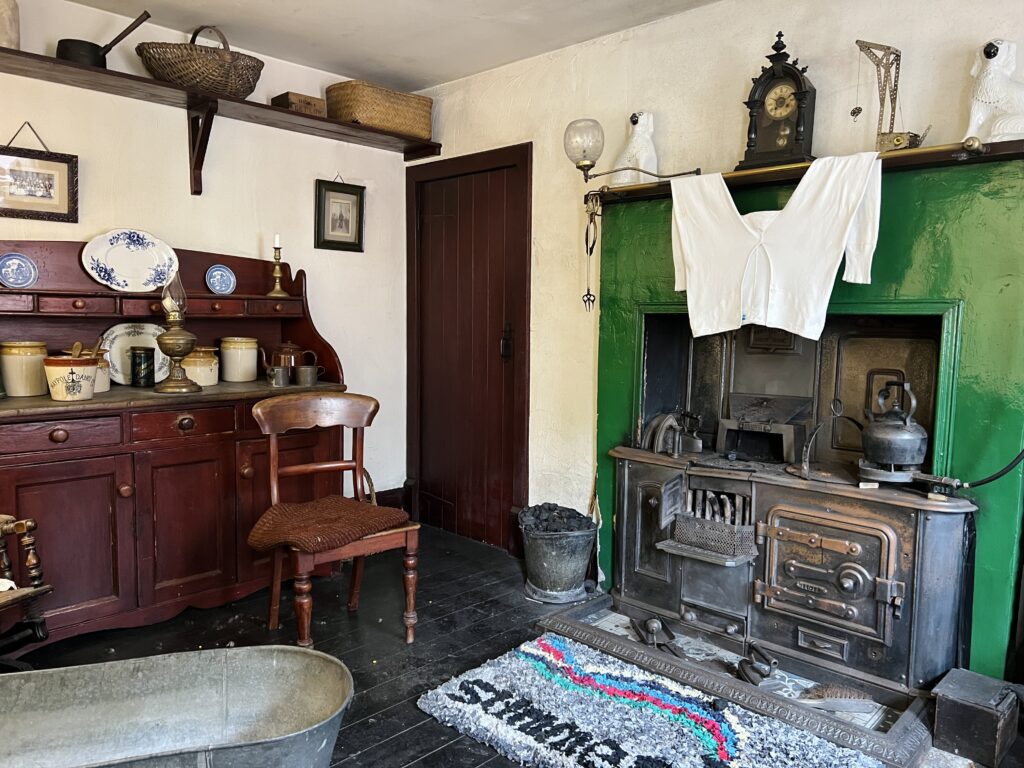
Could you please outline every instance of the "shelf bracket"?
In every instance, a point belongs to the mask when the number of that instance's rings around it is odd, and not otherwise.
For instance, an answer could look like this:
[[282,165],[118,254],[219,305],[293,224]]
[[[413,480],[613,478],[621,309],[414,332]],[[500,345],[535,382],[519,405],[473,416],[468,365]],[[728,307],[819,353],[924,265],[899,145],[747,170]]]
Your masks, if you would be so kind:
[[188,105],[189,137],[189,149],[190,183],[192,195],[201,195],[203,190],[202,179],[203,168],[214,118],[217,113],[219,102],[214,99]]

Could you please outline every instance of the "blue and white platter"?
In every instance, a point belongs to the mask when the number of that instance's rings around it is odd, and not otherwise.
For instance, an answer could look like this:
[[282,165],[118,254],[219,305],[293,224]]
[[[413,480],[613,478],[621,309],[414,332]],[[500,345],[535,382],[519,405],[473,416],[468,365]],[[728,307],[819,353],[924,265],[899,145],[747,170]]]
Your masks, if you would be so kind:
[[155,339],[167,329],[153,323],[122,323],[110,327],[103,333],[101,347],[108,350],[111,380],[116,383],[126,385],[131,384],[131,346],[148,346],[154,349],[155,382],[160,382],[170,374],[171,362],[160,350]]
[[208,269],[205,277],[206,285],[212,293],[225,295],[233,293],[237,284],[237,280],[235,275],[229,267],[219,264],[215,264]]
[[173,249],[162,241],[143,231],[128,229],[116,229],[95,238],[88,242],[82,251],[81,262],[87,273],[96,281],[117,291],[133,293],[145,293],[161,288],[173,278],[178,269],[178,259]]
[[38,277],[38,270],[34,261],[29,257],[23,254],[15,252],[9,252],[0,256],[0,281],[5,287],[17,289],[27,288],[33,285]]

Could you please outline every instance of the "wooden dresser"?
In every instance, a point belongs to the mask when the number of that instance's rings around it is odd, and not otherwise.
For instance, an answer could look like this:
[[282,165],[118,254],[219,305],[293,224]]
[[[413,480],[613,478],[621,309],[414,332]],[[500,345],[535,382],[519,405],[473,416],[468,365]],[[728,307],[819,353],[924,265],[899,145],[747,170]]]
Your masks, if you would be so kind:
[[[131,626],[163,620],[190,606],[212,607],[267,586],[270,559],[257,556],[245,543],[250,527],[269,504],[266,443],[251,415],[251,404],[267,396],[303,390],[296,386],[271,390],[261,375],[251,383],[221,383],[194,395],[161,395],[151,390],[113,384],[111,391],[82,403],[58,403],[46,396],[0,398],[0,514],[34,518],[45,577],[55,590],[40,601],[53,640],[103,628]],[[338,357],[312,324],[305,298],[305,275],[283,266],[286,298],[265,297],[272,284],[272,262],[178,249],[181,275],[189,298],[185,327],[198,336],[198,344],[213,346],[223,336],[255,336],[266,350],[287,339],[315,352],[327,371],[318,389],[345,390],[343,371]],[[120,294],[92,281],[80,264],[81,242],[0,242],[0,253],[17,252],[30,256],[40,269],[37,283],[24,291],[0,287],[0,340],[43,340],[53,354],[80,340],[89,347],[110,325],[132,321],[163,323],[158,294]],[[289,434],[282,442],[282,461],[297,463],[338,457],[337,430],[313,430]],[[303,500],[338,491],[338,480],[320,475],[314,480],[298,478],[282,489],[285,500]],[[226,296],[211,295],[205,284],[206,269],[218,263],[231,267],[237,278],[236,292]]]

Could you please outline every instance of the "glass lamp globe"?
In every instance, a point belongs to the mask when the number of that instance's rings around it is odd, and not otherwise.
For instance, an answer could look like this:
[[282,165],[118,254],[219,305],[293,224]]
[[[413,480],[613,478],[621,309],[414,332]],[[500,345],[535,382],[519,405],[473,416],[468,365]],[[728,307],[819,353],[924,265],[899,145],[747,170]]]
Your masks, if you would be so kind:
[[586,178],[589,170],[593,168],[600,157],[604,146],[604,133],[601,124],[596,120],[587,118],[572,121],[566,128],[563,140],[564,148],[567,155],[577,168],[583,171]]

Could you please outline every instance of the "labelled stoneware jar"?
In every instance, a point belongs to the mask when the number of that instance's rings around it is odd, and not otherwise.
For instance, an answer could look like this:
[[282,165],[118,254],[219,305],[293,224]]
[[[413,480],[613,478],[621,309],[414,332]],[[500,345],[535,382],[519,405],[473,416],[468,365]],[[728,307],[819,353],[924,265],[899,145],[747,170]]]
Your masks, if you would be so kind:
[[45,357],[44,364],[50,396],[54,401],[69,402],[83,401],[93,399],[99,360],[93,357],[56,356],[58,357]]
[[202,387],[215,386],[219,380],[219,361],[216,354],[216,347],[197,346],[191,353],[182,360],[182,365],[189,379]]
[[36,341],[0,341],[0,370],[8,396],[16,397],[45,395],[48,391],[46,374],[44,368],[44,360],[47,355],[45,343]]
[[221,341],[221,378],[228,382],[244,382],[255,381],[257,377],[257,339],[248,337],[224,337]]

